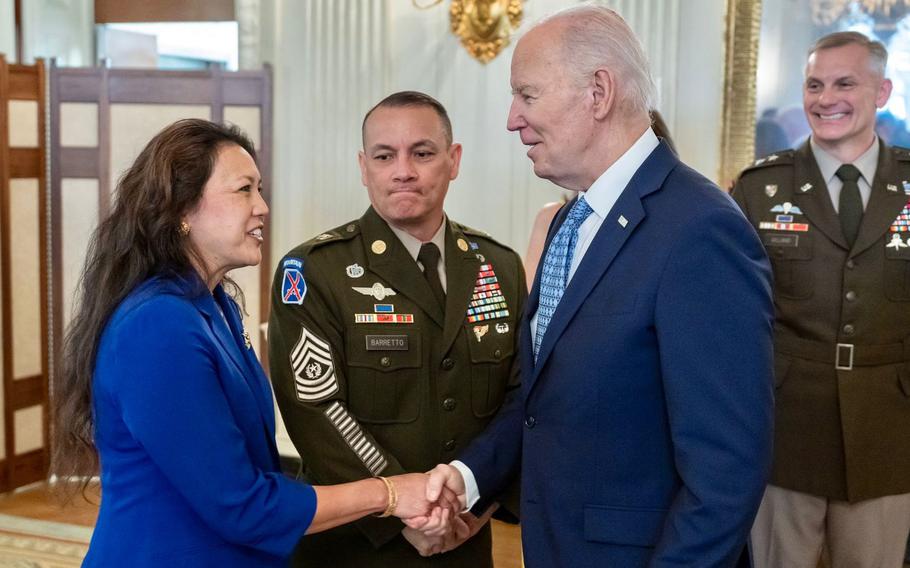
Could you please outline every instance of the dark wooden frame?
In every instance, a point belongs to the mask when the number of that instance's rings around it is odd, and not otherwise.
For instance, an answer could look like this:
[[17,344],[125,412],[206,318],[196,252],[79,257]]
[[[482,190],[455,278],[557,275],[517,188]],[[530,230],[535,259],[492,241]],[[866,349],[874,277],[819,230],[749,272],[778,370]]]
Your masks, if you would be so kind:
[[[6,345],[3,351],[3,420],[5,435],[5,457],[0,468],[0,491],[4,492],[45,478],[49,465],[49,418],[50,414],[48,390],[50,344],[47,333],[43,333],[41,355],[41,374],[18,378],[13,376],[13,352],[11,339],[14,333],[12,318],[12,277],[10,219],[10,180],[16,178],[33,178],[38,180],[38,213],[41,319],[40,330],[48,330],[48,263],[46,145],[46,75],[44,61],[38,60],[34,66],[10,64],[0,54],[0,193],[0,264],[2,268],[0,279],[0,301],[2,305],[2,319],[3,339]],[[37,100],[39,117],[38,148],[10,148],[8,137],[8,100]],[[16,411],[41,405],[43,409],[43,447],[20,455],[15,454],[16,435],[14,417]]]

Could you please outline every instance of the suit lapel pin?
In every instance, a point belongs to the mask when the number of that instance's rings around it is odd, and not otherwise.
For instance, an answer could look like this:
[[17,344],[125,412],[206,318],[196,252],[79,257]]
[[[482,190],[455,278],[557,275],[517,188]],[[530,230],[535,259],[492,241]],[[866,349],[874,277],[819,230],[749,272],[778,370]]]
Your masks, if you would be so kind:
[[807,183],[805,184],[799,188],[801,192],[805,193],[812,189],[812,187],[813,187],[811,183]]
[[769,197],[774,197],[778,191],[778,185],[776,184],[769,184],[765,186],[765,194]]
[[619,215],[618,222],[621,227],[624,228],[628,225],[628,221],[623,215]]

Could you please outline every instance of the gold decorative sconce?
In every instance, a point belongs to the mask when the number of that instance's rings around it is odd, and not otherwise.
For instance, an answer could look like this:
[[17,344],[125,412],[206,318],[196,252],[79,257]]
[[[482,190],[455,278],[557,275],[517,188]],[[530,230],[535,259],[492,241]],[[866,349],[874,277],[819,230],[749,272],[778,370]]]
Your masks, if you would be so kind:
[[[471,56],[485,64],[494,58],[509,44],[511,35],[520,25],[522,17],[522,0],[452,0],[450,7],[450,24],[453,33],[460,38],[461,43]],[[443,0],[438,0],[427,5],[421,5],[417,0],[413,0],[415,7],[423,9],[438,5]]]

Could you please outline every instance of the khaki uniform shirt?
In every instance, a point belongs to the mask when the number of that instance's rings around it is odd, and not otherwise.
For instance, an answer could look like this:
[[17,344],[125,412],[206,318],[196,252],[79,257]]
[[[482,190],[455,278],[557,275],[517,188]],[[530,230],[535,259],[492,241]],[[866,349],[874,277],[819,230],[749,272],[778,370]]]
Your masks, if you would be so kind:
[[910,152],[881,144],[871,190],[857,239],[848,249],[832,200],[808,142],[798,149],[770,155],[744,171],[733,189],[733,196],[759,233],[771,259],[775,281],[775,371],[776,397],[775,452],[772,483],[781,487],[833,499],[854,502],[881,496],[910,492],[910,220]]
[[[444,232],[446,306],[439,306],[418,264],[389,226],[371,207],[362,218],[320,235],[287,253],[274,278],[269,336],[271,376],[281,413],[291,438],[303,458],[305,479],[314,484],[334,484],[373,476],[426,471],[438,464],[450,462],[496,413],[508,391],[518,386],[517,333],[526,295],[521,257],[485,234],[447,220]],[[400,534],[404,526],[397,518],[369,518],[303,539],[292,564],[311,566],[492,566],[489,527],[454,551],[425,560]]]

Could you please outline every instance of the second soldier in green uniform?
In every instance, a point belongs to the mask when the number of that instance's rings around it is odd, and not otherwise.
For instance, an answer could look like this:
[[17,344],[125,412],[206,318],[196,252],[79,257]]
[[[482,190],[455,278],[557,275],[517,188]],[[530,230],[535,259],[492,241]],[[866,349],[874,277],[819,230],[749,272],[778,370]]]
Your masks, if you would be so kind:
[[[444,107],[434,99],[421,93],[401,92],[385,98],[365,116],[363,127],[364,148],[359,157],[362,175],[372,205],[361,218],[324,233],[288,252],[275,274],[269,336],[271,374],[280,410],[292,441],[306,460],[302,473],[312,483],[334,484],[372,476],[429,470],[438,463],[449,462],[491,420],[509,391],[517,386],[517,330],[527,292],[520,256],[484,234],[449,220],[442,209],[449,182],[457,177],[462,147],[452,143],[451,125]],[[490,524],[465,517],[475,535],[449,553],[423,557],[460,543],[454,537],[434,542],[393,518],[372,518],[301,540],[292,565],[345,567],[384,566],[492,566]]]

